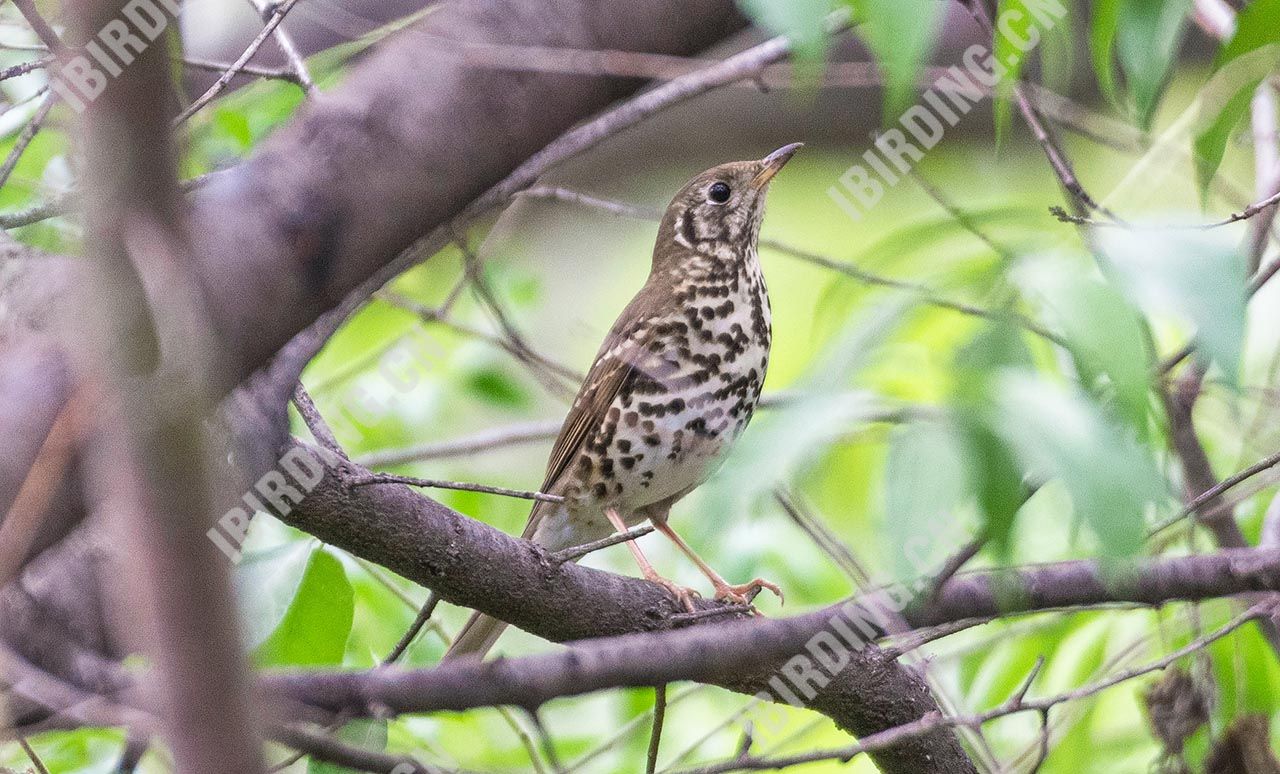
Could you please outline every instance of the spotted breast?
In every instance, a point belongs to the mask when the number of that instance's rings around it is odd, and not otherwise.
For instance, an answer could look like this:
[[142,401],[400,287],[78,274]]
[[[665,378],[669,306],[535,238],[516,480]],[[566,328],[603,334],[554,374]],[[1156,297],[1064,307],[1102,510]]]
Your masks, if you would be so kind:
[[664,304],[657,315],[644,319],[627,338],[599,355],[594,369],[609,370],[603,360],[616,360],[629,372],[617,391],[597,429],[583,445],[572,464],[572,473],[561,492],[566,499],[565,511],[548,519],[542,535],[550,545],[603,537],[612,530],[603,512],[613,506],[629,526],[651,518],[665,518],[670,505],[709,478],[748,423],[757,404],[768,366],[771,337],[771,313],[764,280],[754,254],[725,261],[709,256],[702,260],[690,260],[681,267],[683,276],[673,283],[672,304]]

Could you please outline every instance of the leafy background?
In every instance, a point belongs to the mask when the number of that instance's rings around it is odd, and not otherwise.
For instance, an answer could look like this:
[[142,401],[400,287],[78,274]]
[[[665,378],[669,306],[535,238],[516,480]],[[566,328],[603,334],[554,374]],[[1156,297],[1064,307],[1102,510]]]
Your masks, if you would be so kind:
[[[829,104],[893,116],[917,99],[916,82],[956,9],[931,0],[849,2],[858,37],[883,68],[884,91],[820,89],[829,1],[745,0],[743,7],[762,27],[794,38],[800,89],[734,97],[751,109],[726,115],[712,98],[686,106],[556,173],[554,182],[653,209],[699,168],[817,135],[773,185],[764,238],[909,287],[871,283],[772,247],[761,248],[775,313],[774,355],[765,391],[799,397],[761,413],[720,476],[678,506],[673,524],[728,578],[770,577],[787,590],[787,606],[761,598],[766,614],[788,614],[824,605],[871,583],[929,573],[973,534],[991,537],[974,566],[1105,556],[1120,565],[1135,556],[1208,550],[1208,538],[1182,527],[1149,540],[1148,528],[1180,511],[1180,482],[1151,378],[1156,362],[1195,335],[1211,367],[1196,421],[1218,471],[1235,471],[1276,449],[1277,302],[1273,287],[1245,306],[1244,224],[1204,231],[1176,228],[1082,231],[1047,214],[1062,195],[1040,152],[1003,99],[984,103],[861,221],[852,221],[826,192],[869,145],[866,135],[833,142]],[[1099,0],[1071,11],[997,90],[1006,95],[1019,75],[1085,98],[1088,122],[1123,121],[1135,143],[1065,132],[1063,145],[1092,192],[1128,219],[1168,226],[1214,219],[1248,202],[1253,173],[1246,115],[1250,96],[1278,60],[1280,0],[1253,1],[1239,16],[1237,33],[1208,56],[1195,56],[1187,1]],[[564,416],[567,381],[526,366],[489,340],[498,327],[484,303],[464,292],[445,325],[424,323],[411,306],[438,307],[463,270],[463,253],[454,246],[398,279],[343,329],[305,374],[305,384],[355,457]],[[646,272],[655,224],[556,201],[523,199],[467,236],[507,313],[538,352],[579,372]],[[374,666],[413,620],[424,590],[261,515],[239,568],[246,645],[260,666]],[[976,713],[1004,702],[1043,656],[1033,695],[1055,694],[1149,660],[1230,619],[1233,605],[1216,603],[1154,610],[1076,612],[994,622],[932,643],[917,658],[946,705]],[[527,716],[499,709],[351,724],[341,733],[363,745],[409,752],[439,765],[494,771],[549,770]],[[1146,771],[1163,755],[1145,719],[1144,696],[1156,675],[1056,709],[1044,772]],[[626,690],[554,702],[542,718],[570,772],[634,772],[647,744],[652,691]],[[1280,676],[1276,657],[1255,629],[1246,626],[1185,664],[1213,700],[1211,722],[1188,743],[1187,760],[1197,768],[1212,738],[1242,713],[1263,713],[1276,729]],[[192,121],[182,161],[190,177],[236,162],[299,108],[302,95],[288,83],[259,82],[235,92]],[[708,686],[673,687],[660,760],[668,768],[733,755],[751,715],[748,700]],[[392,466],[395,472],[523,488],[538,484],[550,439],[470,455]],[[77,162],[62,130],[38,134],[0,195],[3,211],[19,210],[71,190]],[[48,733],[30,741],[53,772],[110,772],[123,738],[108,731]],[[978,758],[1025,771],[1039,747],[1037,718],[1031,715],[1002,719],[967,737]],[[756,739],[756,752],[809,750],[846,741],[827,719],[790,709],[785,731]],[[434,491],[443,503],[514,533],[524,525],[526,502],[467,492]],[[2,82],[10,107],[0,118],[7,151],[36,105],[39,73]],[[431,666],[468,612],[445,605],[403,663]],[[22,241],[62,252],[78,249],[75,219],[60,216],[15,230]],[[1265,476],[1245,488],[1234,512],[1255,543],[1276,483]],[[310,58],[321,88],[340,81],[348,61],[381,32]],[[703,579],[661,539],[647,537],[642,547],[668,576],[697,587]],[[836,539],[838,551],[814,541],[774,497],[781,487]],[[550,645],[513,630],[498,645],[508,655],[546,650]],[[618,547],[589,557],[591,565],[633,573],[626,551]],[[11,7],[0,10],[5,44],[26,44]],[[23,770],[23,752],[0,745],[0,764]],[[866,759],[806,770],[874,770]],[[151,752],[142,770],[168,771],[163,751]],[[965,217],[948,213],[922,185],[938,189]],[[338,771],[303,759],[290,772]],[[997,57],[1015,50],[1009,37],[996,34]],[[990,310],[987,316],[958,313],[948,302]],[[1000,0],[1000,11],[1028,8],[1028,0]],[[0,66],[31,55],[3,49]],[[1061,345],[1027,328],[1055,331]]]

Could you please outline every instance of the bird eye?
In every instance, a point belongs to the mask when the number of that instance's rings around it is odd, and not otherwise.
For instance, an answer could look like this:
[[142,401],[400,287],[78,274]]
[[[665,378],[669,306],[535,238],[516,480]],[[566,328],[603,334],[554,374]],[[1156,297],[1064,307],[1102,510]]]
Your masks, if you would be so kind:
[[723,182],[715,182],[708,188],[707,195],[709,200],[718,204],[723,204],[729,200],[731,193],[729,186]]

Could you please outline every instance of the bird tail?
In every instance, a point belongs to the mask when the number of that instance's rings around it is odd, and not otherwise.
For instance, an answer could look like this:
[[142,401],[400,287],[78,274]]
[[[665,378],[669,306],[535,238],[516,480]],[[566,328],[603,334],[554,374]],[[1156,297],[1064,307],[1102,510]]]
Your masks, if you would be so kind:
[[473,613],[451,643],[443,658],[447,660],[465,657],[480,659],[492,648],[508,624],[496,618],[477,612]]

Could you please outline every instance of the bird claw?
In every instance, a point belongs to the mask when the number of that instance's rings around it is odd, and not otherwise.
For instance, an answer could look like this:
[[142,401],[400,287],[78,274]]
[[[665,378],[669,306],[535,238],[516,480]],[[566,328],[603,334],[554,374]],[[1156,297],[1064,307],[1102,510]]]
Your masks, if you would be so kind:
[[755,613],[759,615],[752,602],[762,589],[767,589],[779,598],[780,602],[785,602],[784,594],[778,585],[761,578],[756,578],[747,583],[735,585],[724,583],[715,585],[715,599],[733,604],[741,604],[750,606]]
[[696,606],[693,600],[701,597],[700,593],[695,589],[681,585],[666,579],[659,576],[655,576],[648,579],[652,582],[661,586],[676,599],[676,601],[683,605],[688,612],[696,612]]

